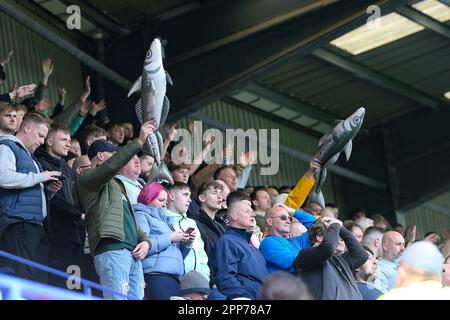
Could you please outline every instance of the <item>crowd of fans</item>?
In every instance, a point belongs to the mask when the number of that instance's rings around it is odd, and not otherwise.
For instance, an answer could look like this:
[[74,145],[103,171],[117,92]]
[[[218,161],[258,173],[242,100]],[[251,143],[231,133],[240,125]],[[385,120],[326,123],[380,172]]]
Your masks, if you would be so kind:
[[[309,169],[294,186],[247,186],[256,154],[252,151],[242,154],[238,165],[228,165],[232,151],[227,147],[216,157],[224,163],[206,164],[179,163],[172,159],[177,126],[171,125],[163,145],[164,158],[175,184],[150,180],[154,158],[142,150],[148,136],[157,129],[151,122],[143,123],[135,137],[133,124],[107,120],[106,103],[88,100],[91,93],[90,77],[86,78],[84,91],[69,105],[65,104],[66,89],[58,87],[59,101],[55,104],[44,97],[54,68],[50,58],[42,62],[42,78],[37,85],[13,86],[9,93],[0,95],[0,250],[67,272],[69,266],[78,266],[82,276],[112,290],[102,292],[105,299],[196,299],[307,299],[347,300],[404,299],[450,299],[450,229],[440,235],[434,231],[420,241],[416,239],[416,226],[392,226],[379,213],[368,217],[364,210],[355,210],[352,219],[341,221],[338,207],[330,203],[324,208],[306,198],[315,184],[314,173],[321,165],[312,159]],[[66,288],[66,280],[9,259],[0,259],[0,272]],[[0,86],[4,82],[6,66],[13,56],[12,52],[0,62]],[[203,143],[203,150],[192,158],[201,160],[208,151],[213,140],[210,136]]]

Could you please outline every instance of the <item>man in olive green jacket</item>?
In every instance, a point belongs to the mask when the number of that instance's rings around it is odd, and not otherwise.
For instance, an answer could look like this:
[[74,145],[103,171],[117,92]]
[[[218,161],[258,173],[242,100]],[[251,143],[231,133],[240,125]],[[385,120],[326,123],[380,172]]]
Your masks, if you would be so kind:
[[149,121],[142,125],[138,139],[135,139],[120,149],[105,140],[97,140],[89,148],[88,155],[91,160],[92,168],[83,172],[77,179],[74,190],[74,199],[79,208],[86,214],[86,221],[90,250],[93,256],[96,270],[100,277],[100,281],[103,286],[116,292],[123,293],[123,297],[105,290],[103,294],[106,299],[122,299],[126,296],[133,299],[142,299],[145,285],[141,260],[145,258],[150,247],[151,243],[149,239],[136,223],[132,207],[123,184],[120,180],[115,178],[121,168],[125,166],[142,147],[146,140],[148,135],[154,131],[154,127]]

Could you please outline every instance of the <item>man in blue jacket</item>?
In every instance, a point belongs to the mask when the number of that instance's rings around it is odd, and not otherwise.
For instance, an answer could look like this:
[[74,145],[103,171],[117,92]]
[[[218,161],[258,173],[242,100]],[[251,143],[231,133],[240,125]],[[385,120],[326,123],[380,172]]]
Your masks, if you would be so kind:
[[[50,197],[61,188],[62,185],[58,178],[62,173],[57,171],[44,171],[33,154],[37,147],[43,144],[48,132],[48,122],[44,115],[32,111],[26,115],[16,136],[9,135],[0,137],[0,249],[32,261],[36,261],[47,264],[47,241],[43,226],[44,221],[47,216],[47,196]],[[33,268],[8,260],[0,263],[0,267],[11,267],[17,276],[36,280],[47,281]]]
[[290,233],[291,218],[293,216],[308,229],[313,222],[317,219],[308,213],[293,209],[288,207],[283,204],[279,204],[275,207],[267,210],[265,219],[269,233],[261,243],[259,250],[260,250],[267,262],[267,268],[270,273],[280,270],[288,271],[295,274],[295,269],[293,263],[300,251],[310,247],[308,239],[309,231],[297,237],[289,237]]
[[251,243],[252,230],[256,224],[255,215],[251,206],[250,197],[245,193],[240,191],[236,191],[229,194],[227,199],[229,228],[228,226],[226,233],[217,240],[214,251],[214,257],[213,266],[216,283],[220,292],[230,299],[241,298],[256,299],[259,295],[262,285],[268,274],[266,267],[266,263],[262,254]]

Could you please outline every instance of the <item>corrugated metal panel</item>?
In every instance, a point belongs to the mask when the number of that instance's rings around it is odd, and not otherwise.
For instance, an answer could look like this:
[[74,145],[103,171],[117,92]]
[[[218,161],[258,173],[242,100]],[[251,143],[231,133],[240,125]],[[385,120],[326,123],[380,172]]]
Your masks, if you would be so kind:
[[[0,92],[8,92],[15,80],[21,84],[38,83],[42,76],[42,60],[48,57],[52,59],[55,69],[49,80],[49,85],[46,97],[56,103],[58,99],[57,86],[59,83],[67,88],[66,105],[81,95],[83,88],[83,83],[80,62],[34,32],[0,11],[0,56],[5,56],[10,50],[14,50],[14,56],[10,63],[6,66],[7,80],[5,84],[0,88]],[[47,27],[53,29],[44,21],[40,21],[38,17],[26,12],[28,14]],[[16,1],[7,1],[14,5]],[[61,35],[55,30],[55,34]],[[21,6],[19,9],[24,10]]]
[[429,30],[425,30],[418,33],[390,44],[361,55],[356,56],[355,59],[362,62],[371,68],[410,85],[439,98],[443,93],[448,91],[448,83],[450,80],[450,61],[447,59],[450,54],[450,44],[444,37]]
[[426,233],[431,231],[440,233],[446,229],[450,229],[450,191],[422,205],[408,211],[403,212],[406,224],[413,224],[417,226],[417,238],[419,239],[423,238]]
[[370,123],[412,107],[414,103],[373,85],[367,81],[363,81],[355,77],[351,74],[320,59],[312,56],[307,56],[298,60],[287,63],[285,67],[270,74],[263,78],[262,83],[284,94],[303,99],[311,104],[325,108],[330,112],[345,117],[352,113],[356,107],[363,106],[367,109],[366,117],[366,121]]
[[[279,144],[307,154],[313,155],[317,150],[318,139],[279,124],[238,108],[222,101],[217,101],[201,109],[198,113],[236,128],[240,128],[245,131],[250,128],[259,129],[279,129]],[[271,176],[264,176],[259,174],[260,170],[260,165],[255,165],[252,171],[248,185],[257,186],[262,185],[279,187],[283,185],[294,185],[297,181],[305,172],[309,168],[306,162],[295,159],[280,152],[280,162],[278,174]],[[323,188],[324,195],[327,202],[336,202],[335,194],[339,193],[339,190],[333,190],[332,183],[332,179],[341,179],[338,177],[329,175]],[[179,121],[179,127],[183,127],[183,123],[187,123],[186,117]],[[203,131],[210,127],[204,124]]]

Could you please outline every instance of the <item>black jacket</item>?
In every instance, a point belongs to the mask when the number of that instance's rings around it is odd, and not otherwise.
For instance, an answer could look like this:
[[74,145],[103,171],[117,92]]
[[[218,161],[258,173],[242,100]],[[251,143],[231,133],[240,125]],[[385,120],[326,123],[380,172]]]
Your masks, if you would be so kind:
[[[363,300],[351,270],[358,268],[366,262],[368,258],[368,254],[349,231],[342,227],[340,229],[338,224],[332,224],[329,228],[327,233],[319,246],[303,250],[299,254],[294,262],[294,265],[300,277],[307,285],[311,293],[316,300]],[[346,244],[349,252],[342,256],[334,256],[339,240],[340,235]]]
[[66,178],[62,182],[62,188],[49,200],[49,237],[51,242],[62,242],[81,247],[84,243],[85,233],[81,218],[82,213],[74,204],[72,196],[72,191],[75,180],[75,174],[65,161],[54,157],[48,154],[42,146],[36,150],[35,155],[41,164],[44,170],[53,171],[60,171]]
[[225,228],[217,219],[213,220],[209,217],[207,213],[202,210],[200,210],[199,214],[191,218],[195,220],[201,234],[201,237],[204,243],[205,251],[208,257],[208,264],[210,268],[211,272],[210,283],[211,285],[215,284],[214,280],[213,267],[213,259],[214,247],[217,240],[221,235],[225,233]]

